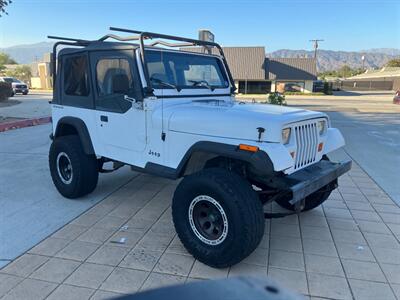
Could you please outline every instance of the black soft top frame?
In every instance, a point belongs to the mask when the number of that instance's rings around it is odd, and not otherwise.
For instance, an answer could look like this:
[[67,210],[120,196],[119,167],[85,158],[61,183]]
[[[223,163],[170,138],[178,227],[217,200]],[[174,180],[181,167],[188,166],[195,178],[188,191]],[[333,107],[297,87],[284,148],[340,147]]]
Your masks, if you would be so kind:
[[[145,92],[146,95],[153,95],[153,90],[146,66],[146,60],[145,47],[149,47],[160,45],[173,48],[180,48],[194,46],[204,46],[210,55],[213,47],[217,48],[226,70],[231,84],[231,90],[232,94],[236,90],[233,78],[230,71],[222,48],[218,43],[193,39],[157,33],[134,30],[114,27],[110,27],[109,30],[137,34],[133,36],[123,37],[113,34],[108,34],[97,40],[86,40],[62,37],[54,36],[48,36],[49,39],[54,39],[61,40],[54,44],[52,56],[53,64],[52,70],[53,80],[53,85],[55,84],[56,72],[57,48],[58,46],[63,45],[78,47],[86,47],[95,43],[104,42],[109,39],[113,39],[120,42],[139,41],[139,45],[141,50],[141,59],[144,67],[143,70],[147,84]],[[156,40],[149,44],[145,45],[144,40],[161,39],[161,40]],[[162,40],[178,41],[181,43],[171,43]]]

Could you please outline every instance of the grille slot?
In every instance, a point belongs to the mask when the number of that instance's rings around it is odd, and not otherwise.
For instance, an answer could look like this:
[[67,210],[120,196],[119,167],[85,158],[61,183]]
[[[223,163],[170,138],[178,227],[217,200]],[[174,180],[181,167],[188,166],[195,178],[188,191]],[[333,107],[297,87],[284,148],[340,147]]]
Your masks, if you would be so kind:
[[310,123],[298,125],[297,124],[294,128],[295,135],[296,139],[297,153],[295,159],[295,164],[294,169],[296,170],[302,168],[316,162],[318,140],[317,123],[313,122],[314,123]]

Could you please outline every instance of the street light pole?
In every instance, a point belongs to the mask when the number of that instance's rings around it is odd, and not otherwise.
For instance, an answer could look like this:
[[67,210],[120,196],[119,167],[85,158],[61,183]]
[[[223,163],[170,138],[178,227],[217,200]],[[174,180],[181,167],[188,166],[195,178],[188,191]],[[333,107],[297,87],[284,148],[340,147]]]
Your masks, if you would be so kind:
[[364,71],[365,67],[364,69],[365,61],[365,55],[363,55],[361,56],[362,64],[362,69],[363,73]]

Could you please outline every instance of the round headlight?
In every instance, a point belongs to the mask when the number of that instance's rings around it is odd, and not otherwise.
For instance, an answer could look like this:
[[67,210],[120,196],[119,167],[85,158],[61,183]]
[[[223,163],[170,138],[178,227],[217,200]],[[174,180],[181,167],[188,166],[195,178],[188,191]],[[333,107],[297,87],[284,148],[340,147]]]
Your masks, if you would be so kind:
[[282,130],[282,143],[284,144],[288,144],[290,139],[291,128],[286,128]]
[[318,131],[320,135],[323,135],[326,130],[326,121],[324,120],[320,120],[322,121],[318,121]]

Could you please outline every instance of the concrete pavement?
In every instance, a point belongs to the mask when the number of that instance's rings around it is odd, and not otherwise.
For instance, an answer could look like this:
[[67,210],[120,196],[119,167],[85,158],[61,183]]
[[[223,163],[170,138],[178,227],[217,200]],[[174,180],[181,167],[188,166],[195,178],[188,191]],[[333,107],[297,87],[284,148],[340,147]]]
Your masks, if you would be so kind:
[[60,228],[115,191],[135,177],[135,173],[131,172],[126,168],[122,169],[111,176],[100,175],[99,186],[93,194],[77,201],[65,199],[56,191],[50,177],[48,166],[48,151],[50,144],[49,134],[52,127],[48,124],[0,133],[0,249],[0,267],[5,265]]
[[[354,163],[353,170],[340,179],[339,187],[322,206],[309,212],[278,219],[266,220],[264,237],[256,251],[242,262],[230,268],[220,269],[211,268],[197,261],[186,251],[176,235],[171,218],[171,198],[178,182],[145,175],[140,175],[7,266],[0,270],[0,296],[2,300],[31,298],[38,299],[103,299],[163,286],[207,279],[222,278],[241,275],[250,275],[262,278],[267,276],[308,299],[400,299],[400,209],[358,165]],[[267,205],[266,211],[281,211],[280,207]],[[122,243],[116,243],[122,238],[126,240]]]
[[389,92],[340,92],[338,96],[323,96],[310,98],[305,96],[292,96],[287,98],[288,105],[326,112],[329,116],[333,126],[339,128],[345,137],[346,143],[345,150],[351,158],[357,162],[383,189],[393,199],[400,205],[400,186],[397,181],[400,175],[400,157],[398,153],[400,148],[400,105],[396,105],[392,104],[393,93]]
[[[0,133],[0,263],[0,267],[14,261],[0,271],[0,299],[22,299],[27,297],[57,299],[99,299],[169,284],[240,275],[269,276],[286,286],[310,298],[318,297],[335,299],[400,299],[400,209],[381,189],[377,182],[387,190],[391,196],[397,195],[393,178],[397,178],[396,153],[399,118],[395,107],[391,113],[371,113],[372,106],[378,107],[377,101],[387,101],[388,96],[377,96],[379,100],[371,100],[371,95],[364,98],[358,96],[351,108],[341,104],[342,99],[333,98],[332,102],[316,99],[290,99],[288,104],[328,111],[334,125],[341,129],[347,140],[346,152],[339,151],[334,158],[350,156],[363,165],[355,164],[351,173],[340,180],[340,187],[323,206],[309,213],[266,222],[266,233],[260,246],[247,260],[229,269],[215,270],[195,261],[183,248],[176,236],[170,217],[170,201],[177,182],[133,173],[125,169],[101,177],[97,191],[81,200],[68,200],[61,197],[54,188],[49,175],[47,160],[49,125],[44,125]],[[128,238],[124,245],[114,244],[122,237]],[[41,100],[40,105],[48,107],[47,101]],[[273,211],[280,210],[274,205]],[[392,107],[386,102],[383,106]]]
[[11,98],[9,98],[9,103],[13,105],[7,105],[4,103],[0,102],[0,122],[2,118],[3,119],[28,119],[46,117],[51,115],[51,109],[48,103],[52,98],[52,94],[48,93],[44,93],[40,94],[32,93],[33,94],[23,95],[18,94]]

